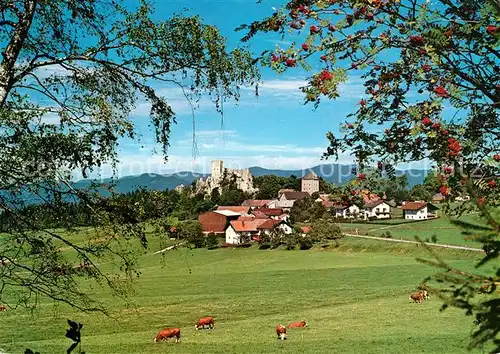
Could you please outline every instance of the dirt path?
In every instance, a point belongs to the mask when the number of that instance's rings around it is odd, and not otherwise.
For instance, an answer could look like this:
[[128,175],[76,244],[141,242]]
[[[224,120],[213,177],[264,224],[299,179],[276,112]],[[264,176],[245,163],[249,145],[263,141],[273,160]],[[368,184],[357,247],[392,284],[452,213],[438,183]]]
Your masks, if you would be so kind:
[[[389,242],[409,243],[412,244],[420,244],[420,242],[415,241],[395,239],[389,238],[376,237],[372,236],[358,235],[344,233],[344,235],[350,237],[370,239]],[[443,244],[424,242],[424,244],[433,247],[439,247],[443,248],[463,250],[480,252],[484,252],[482,249],[463,246]]]

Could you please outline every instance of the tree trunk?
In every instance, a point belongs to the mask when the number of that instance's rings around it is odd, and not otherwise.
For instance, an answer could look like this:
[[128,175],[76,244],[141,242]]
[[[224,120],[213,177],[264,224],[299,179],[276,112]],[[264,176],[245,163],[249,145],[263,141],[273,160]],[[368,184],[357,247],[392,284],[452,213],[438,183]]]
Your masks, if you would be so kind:
[[24,11],[19,19],[13,31],[11,39],[2,53],[3,59],[0,68],[0,107],[4,106],[10,91],[14,83],[16,62],[22,49],[32,23],[36,8],[37,0],[24,0]]

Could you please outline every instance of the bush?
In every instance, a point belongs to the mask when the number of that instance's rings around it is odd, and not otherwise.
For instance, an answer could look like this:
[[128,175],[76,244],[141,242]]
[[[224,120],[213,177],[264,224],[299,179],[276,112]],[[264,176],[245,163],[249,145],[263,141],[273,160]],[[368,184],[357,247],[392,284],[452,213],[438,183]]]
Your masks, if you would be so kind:
[[298,243],[300,251],[301,250],[308,250],[312,248],[313,244],[312,240],[309,237],[305,236],[307,237],[303,237],[299,238]]
[[433,234],[431,237],[431,241],[434,243],[437,243],[438,242],[438,238],[436,234]]
[[248,242],[246,243],[242,243],[234,245],[233,246],[237,248],[248,248],[252,246],[252,244]]
[[263,250],[268,249],[272,248],[271,247],[271,244],[268,242],[260,242],[258,248]]
[[381,237],[388,238],[392,238],[392,234],[388,231],[386,232],[381,234]]
[[218,236],[214,233],[209,233],[206,238],[205,243],[206,248],[210,250],[215,249],[219,247],[219,240]]
[[286,250],[295,250],[298,242],[297,237],[298,239],[297,234],[294,233],[287,235],[285,239],[285,244]]

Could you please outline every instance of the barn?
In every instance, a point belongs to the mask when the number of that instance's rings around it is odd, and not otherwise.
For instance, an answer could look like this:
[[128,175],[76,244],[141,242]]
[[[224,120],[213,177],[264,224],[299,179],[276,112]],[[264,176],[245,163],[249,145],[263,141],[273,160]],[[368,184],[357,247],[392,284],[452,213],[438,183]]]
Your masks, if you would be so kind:
[[228,210],[217,210],[200,214],[198,218],[202,228],[203,233],[207,234],[209,233],[224,234],[231,220],[237,220],[240,214],[236,212]]

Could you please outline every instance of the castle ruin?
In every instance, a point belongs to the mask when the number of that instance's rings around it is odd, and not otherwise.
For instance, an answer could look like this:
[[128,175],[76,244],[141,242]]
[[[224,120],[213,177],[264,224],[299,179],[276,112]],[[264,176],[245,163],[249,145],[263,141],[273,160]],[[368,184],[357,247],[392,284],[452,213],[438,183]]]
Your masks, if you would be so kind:
[[257,191],[253,185],[253,176],[249,169],[234,169],[224,168],[224,164],[222,160],[215,160],[211,162],[211,175],[205,179],[199,179],[196,183],[196,190],[202,192],[211,193],[214,189],[219,188],[220,190],[224,178],[235,178],[235,182],[238,189],[248,193],[253,193]]

